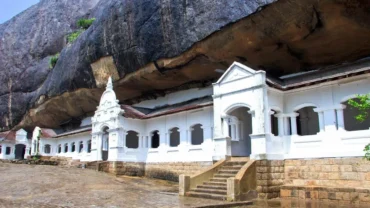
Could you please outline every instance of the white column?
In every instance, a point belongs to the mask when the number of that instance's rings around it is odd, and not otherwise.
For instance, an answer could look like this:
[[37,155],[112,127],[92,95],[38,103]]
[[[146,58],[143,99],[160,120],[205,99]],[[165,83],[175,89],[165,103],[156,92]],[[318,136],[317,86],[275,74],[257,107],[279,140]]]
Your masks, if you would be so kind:
[[272,121],[271,116],[275,116],[274,114],[275,112],[271,110],[270,110],[268,114],[268,117],[266,125],[266,130],[267,132],[272,134]]
[[0,152],[2,152],[2,156],[4,157],[2,157],[4,160],[6,153],[6,145],[4,144],[2,144],[1,149],[2,147],[2,151]]
[[225,137],[225,134],[223,132],[224,128],[223,130],[222,116],[223,116],[221,111],[221,101],[220,97],[214,97],[213,115],[213,123],[214,127],[213,130],[213,137],[216,138],[220,138]]
[[227,117],[223,117],[222,122],[222,126],[223,132],[222,130],[223,137],[229,137],[232,135],[229,135],[229,130],[228,119]]
[[344,117],[343,112],[346,107],[345,105],[341,105],[342,108],[337,108],[336,110],[337,120],[338,130],[341,131],[345,131]]
[[283,136],[284,134],[284,119],[283,114],[279,113],[280,114],[277,114],[274,116],[278,118],[278,136]]
[[142,143],[143,139],[142,136],[139,135],[138,138],[138,148],[142,148],[143,146],[143,141]]
[[290,122],[291,127],[291,131],[292,135],[297,135],[297,122],[296,118],[299,114],[297,113],[292,114],[290,115],[291,123]]
[[83,141],[83,148],[82,152],[83,154],[87,154],[88,152],[88,140],[84,140],[86,141]]
[[320,132],[324,132],[324,113],[322,112],[318,112],[319,118],[319,124]]
[[321,133],[325,131],[325,127],[324,112],[321,110],[323,109],[315,108],[314,111],[318,113],[319,123],[319,128]]

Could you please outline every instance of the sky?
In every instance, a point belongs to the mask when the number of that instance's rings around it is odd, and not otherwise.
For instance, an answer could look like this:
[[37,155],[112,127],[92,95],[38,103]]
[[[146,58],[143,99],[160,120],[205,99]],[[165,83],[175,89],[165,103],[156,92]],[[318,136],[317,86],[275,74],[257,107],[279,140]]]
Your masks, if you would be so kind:
[[25,10],[31,6],[39,2],[39,0],[0,0],[0,24],[1,24],[12,18],[12,17]]

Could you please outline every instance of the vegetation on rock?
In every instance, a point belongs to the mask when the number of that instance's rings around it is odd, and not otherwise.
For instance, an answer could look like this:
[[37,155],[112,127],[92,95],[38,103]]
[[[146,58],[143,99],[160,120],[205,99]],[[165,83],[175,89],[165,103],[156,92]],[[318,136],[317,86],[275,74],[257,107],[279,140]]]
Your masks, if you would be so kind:
[[[359,110],[359,114],[355,116],[356,120],[360,122],[364,122],[370,115],[369,113],[370,109],[370,94],[367,94],[363,95],[357,95],[356,100],[350,99],[348,102],[349,105]],[[370,143],[367,145],[364,147],[365,154],[364,158],[370,161]]]
[[85,29],[85,30],[89,28],[95,20],[95,18],[86,19],[82,18],[81,20],[80,18],[77,22],[77,24],[81,29]]
[[79,30],[77,31],[72,33],[67,36],[67,42],[69,43],[73,43],[79,36],[81,34],[85,31],[83,30]]
[[69,43],[73,43],[84,31],[90,27],[95,20],[95,18],[86,19],[82,18],[77,21],[77,25],[81,28],[80,29],[72,33],[67,36],[67,42]]
[[56,64],[59,58],[59,53],[58,53],[54,55],[50,58],[49,63],[49,67],[50,69],[54,68],[54,67]]

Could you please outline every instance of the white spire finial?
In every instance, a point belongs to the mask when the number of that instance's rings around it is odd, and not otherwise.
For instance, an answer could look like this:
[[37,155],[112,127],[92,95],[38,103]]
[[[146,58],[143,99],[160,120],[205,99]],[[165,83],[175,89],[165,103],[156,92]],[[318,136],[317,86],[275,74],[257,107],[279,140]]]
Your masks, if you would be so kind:
[[111,76],[109,76],[106,88],[108,90],[113,90],[113,87],[112,80]]

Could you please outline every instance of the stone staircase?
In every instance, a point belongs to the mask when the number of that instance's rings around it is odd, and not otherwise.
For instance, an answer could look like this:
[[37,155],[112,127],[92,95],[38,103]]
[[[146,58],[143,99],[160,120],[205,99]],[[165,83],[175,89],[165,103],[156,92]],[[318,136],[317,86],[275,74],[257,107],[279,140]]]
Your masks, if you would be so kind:
[[245,160],[241,161],[236,160],[236,161],[230,160],[232,161],[227,161],[213,176],[209,181],[205,181],[202,185],[199,185],[195,188],[189,190],[191,191],[186,192],[186,196],[202,198],[214,199],[219,200],[226,200],[227,198],[227,179],[231,177],[235,177],[236,175],[239,171],[248,161]]

